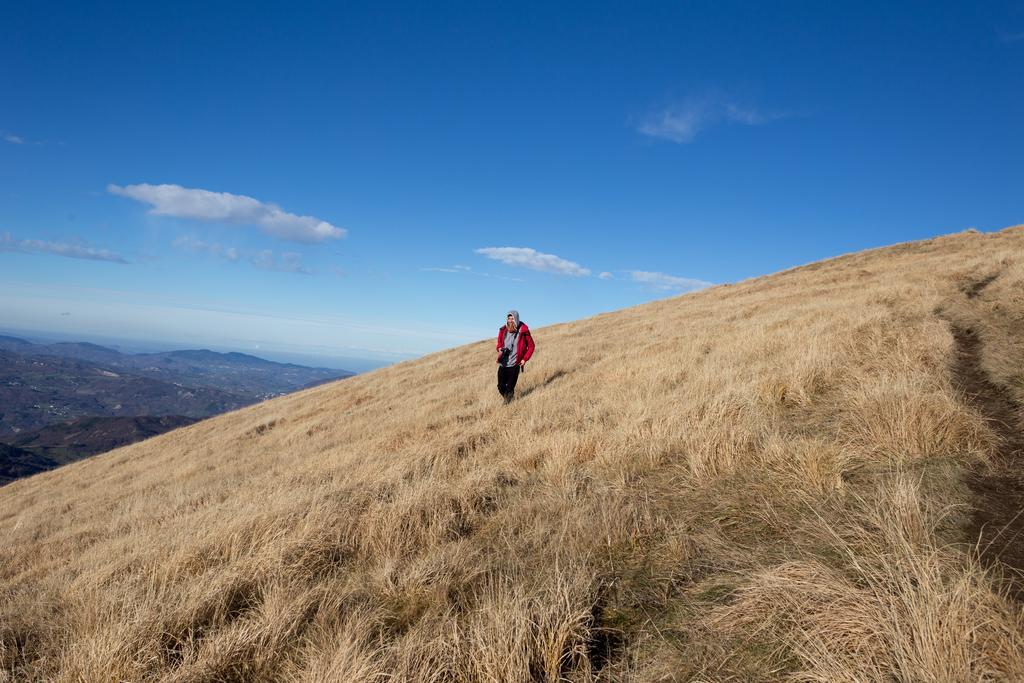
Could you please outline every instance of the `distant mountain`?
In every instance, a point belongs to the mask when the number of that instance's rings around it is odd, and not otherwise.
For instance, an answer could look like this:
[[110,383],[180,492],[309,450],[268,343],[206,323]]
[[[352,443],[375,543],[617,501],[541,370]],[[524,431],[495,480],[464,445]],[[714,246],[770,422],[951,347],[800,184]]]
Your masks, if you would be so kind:
[[0,486],[21,477],[28,476],[125,445],[139,441],[196,422],[196,418],[174,415],[157,417],[149,416],[127,417],[87,417],[47,426],[35,431],[20,433],[13,444],[0,444]]
[[0,351],[0,442],[12,443],[20,432],[35,430],[50,424],[87,416],[183,415],[199,419],[260,401],[261,397],[252,392],[229,393],[215,388],[190,386],[175,382],[155,379],[83,360],[22,354]]
[[278,363],[247,354],[235,352],[221,353],[207,349],[135,354],[126,354],[111,348],[86,342],[64,342],[49,344],[34,344],[21,338],[0,336],[0,349],[19,354],[81,360],[99,364],[116,372],[124,371],[157,380],[193,387],[206,387],[259,400],[281,395],[312,385],[352,376],[353,372],[326,368],[309,367],[288,363]]
[[101,417],[90,416],[47,426],[31,432],[20,433],[11,445],[46,457],[56,464],[63,464],[160,434],[170,430],[196,422],[198,418],[177,415],[165,416]]
[[282,365],[277,363],[251,355],[238,352],[230,352],[222,353],[204,349],[198,350],[184,350],[168,352],[164,354],[140,354],[154,356],[165,355],[171,357],[194,361],[217,362],[224,362],[257,366]]
[[0,334],[0,483],[121,446],[209,417],[287,393],[353,375],[346,371],[279,363],[242,353],[221,353],[205,349],[128,355],[112,348],[86,342],[36,344],[21,338]]
[[179,376],[185,382],[198,386],[206,386],[236,393],[250,393],[262,399],[286,394],[314,383],[320,383],[354,375],[348,371],[323,368],[314,368],[288,363],[279,363],[237,352],[221,353],[203,349],[123,356],[122,367],[130,368],[139,373],[154,378],[165,378],[169,375]]
[[125,355],[116,350],[99,345],[86,342],[60,342],[39,347],[46,350],[46,355],[77,359],[100,363],[116,363]]
[[0,486],[22,477],[29,476],[56,467],[58,463],[31,451],[0,443]]
[[29,341],[16,337],[8,336],[4,335],[0,335],[0,350],[10,350],[19,352],[26,347],[36,346]]

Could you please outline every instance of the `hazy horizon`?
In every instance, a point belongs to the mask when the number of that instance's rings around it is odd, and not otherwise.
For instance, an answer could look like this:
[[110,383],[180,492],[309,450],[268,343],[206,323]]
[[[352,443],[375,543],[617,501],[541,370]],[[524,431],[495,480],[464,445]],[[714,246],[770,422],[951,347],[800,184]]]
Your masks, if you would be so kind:
[[390,360],[347,356],[306,354],[261,347],[247,348],[223,344],[211,343],[198,345],[170,340],[158,340],[68,332],[52,330],[25,329],[0,325],[0,335],[21,338],[36,344],[67,342],[92,343],[128,354],[168,352],[172,351],[205,349],[222,353],[237,352],[281,363],[291,363],[308,367],[318,367],[362,373],[414,358],[415,356]]

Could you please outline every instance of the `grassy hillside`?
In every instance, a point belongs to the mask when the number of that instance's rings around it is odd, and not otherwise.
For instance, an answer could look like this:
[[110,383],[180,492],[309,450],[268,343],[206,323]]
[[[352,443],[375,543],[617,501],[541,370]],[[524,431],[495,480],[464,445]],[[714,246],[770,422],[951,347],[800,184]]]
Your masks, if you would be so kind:
[[567,324],[533,330],[539,346],[510,407],[496,394],[493,342],[481,342],[258,404],[0,488],[0,668],[15,680],[548,681],[790,680],[967,681],[1024,679],[1024,619],[1013,572],[1021,567],[1019,448],[1024,386],[1024,227],[986,235],[971,232],[861,253]]

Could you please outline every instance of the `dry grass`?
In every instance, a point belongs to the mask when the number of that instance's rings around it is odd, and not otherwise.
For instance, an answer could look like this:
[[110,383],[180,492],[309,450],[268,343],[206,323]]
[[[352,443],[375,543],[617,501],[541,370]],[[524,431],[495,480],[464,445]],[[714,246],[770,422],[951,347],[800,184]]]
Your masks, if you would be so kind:
[[[972,501],[962,473],[995,464],[1001,441],[985,417],[963,400],[952,373],[956,350],[949,320],[978,328],[987,373],[1024,403],[1024,229],[989,235],[967,233],[857,254],[534,332],[540,347],[511,406],[502,406],[495,389],[491,341],[480,342],[237,411],[0,488],[0,679],[46,681],[590,681],[607,680],[984,681],[1024,679],[1024,619],[994,569],[980,565],[964,531]],[[995,274],[980,297],[970,287]]]

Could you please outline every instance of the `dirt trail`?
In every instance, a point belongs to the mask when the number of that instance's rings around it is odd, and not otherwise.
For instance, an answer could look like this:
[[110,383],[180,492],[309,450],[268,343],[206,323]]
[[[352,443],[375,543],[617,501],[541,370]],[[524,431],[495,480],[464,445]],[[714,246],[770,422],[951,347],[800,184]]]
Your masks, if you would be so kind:
[[[1018,426],[1017,419],[1020,410],[1009,391],[993,382],[982,366],[982,344],[975,330],[951,321],[952,331],[958,351],[953,373],[969,404],[986,416],[1001,442],[992,472],[973,472],[966,480],[975,497],[975,509],[967,530],[971,540],[979,542],[982,560],[991,565],[1002,565],[1009,570],[1011,594],[1019,601],[1024,601],[1024,434]],[[963,290],[968,299],[975,299],[997,276],[992,276],[976,282]]]

